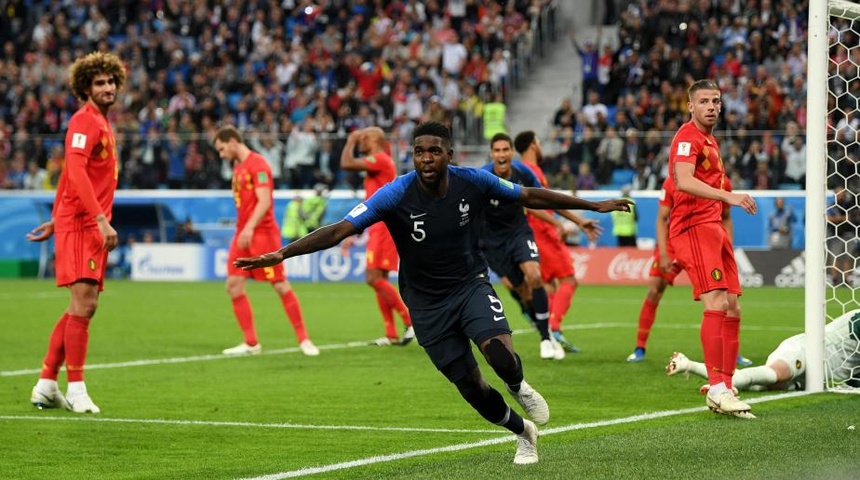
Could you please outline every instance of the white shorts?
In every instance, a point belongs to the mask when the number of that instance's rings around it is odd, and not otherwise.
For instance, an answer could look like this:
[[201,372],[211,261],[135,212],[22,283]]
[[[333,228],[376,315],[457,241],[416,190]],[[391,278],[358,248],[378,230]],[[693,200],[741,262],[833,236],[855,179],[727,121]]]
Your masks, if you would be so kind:
[[806,347],[805,334],[799,334],[788,338],[782,342],[768,357],[766,363],[768,365],[780,360],[787,364],[791,373],[791,378],[787,381],[803,381],[806,365],[806,354],[805,349]]

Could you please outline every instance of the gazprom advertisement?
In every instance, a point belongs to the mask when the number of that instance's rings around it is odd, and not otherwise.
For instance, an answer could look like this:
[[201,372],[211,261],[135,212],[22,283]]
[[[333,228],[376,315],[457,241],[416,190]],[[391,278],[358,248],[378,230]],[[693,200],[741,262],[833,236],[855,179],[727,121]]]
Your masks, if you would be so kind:
[[[198,244],[178,244],[138,243],[131,248],[131,279],[137,281],[188,281],[225,279],[227,275],[228,248]],[[335,247],[311,254],[288,259],[285,264],[288,278],[292,281],[326,282],[331,281],[364,281],[365,267],[365,245],[357,243],[346,249]],[[396,272],[392,272],[392,276],[396,278]]]

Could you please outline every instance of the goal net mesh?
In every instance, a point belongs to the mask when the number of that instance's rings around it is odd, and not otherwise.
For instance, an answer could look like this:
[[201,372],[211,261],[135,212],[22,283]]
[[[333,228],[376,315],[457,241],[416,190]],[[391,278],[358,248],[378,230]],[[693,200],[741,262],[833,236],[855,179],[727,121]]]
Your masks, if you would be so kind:
[[[827,187],[832,194],[828,196],[826,235],[825,293],[827,322],[829,326],[825,328],[825,377],[827,390],[860,393],[860,356],[857,327],[854,322],[834,321],[860,307],[860,230],[860,172],[857,167],[860,163],[860,86],[860,5],[840,0],[831,0],[829,4],[827,96]],[[834,328],[837,323],[843,325],[837,332]]]

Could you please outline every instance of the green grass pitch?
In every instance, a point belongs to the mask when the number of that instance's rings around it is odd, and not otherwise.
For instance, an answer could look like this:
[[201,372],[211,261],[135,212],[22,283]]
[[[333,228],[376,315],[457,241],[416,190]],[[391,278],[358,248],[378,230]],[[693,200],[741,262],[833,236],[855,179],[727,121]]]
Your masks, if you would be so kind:
[[[251,283],[249,291],[264,355],[225,359],[218,352],[242,340],[222,283],[134,283],[109,280],[90,330],[87,385],[102,414],[83,416],[64,411],[35,409],[28,401],[51,329],[68,302],[68,293],[47,281],[0,281],[0,479],[182,479],[287,478],[309,475],[313,478],[493,479],[512,478],[559,479],[577,478],[644,479],[724,477],[745,479],[850,478],[860,477],[860,431],[847,428],[860,422],[860,395],[747,393],[758,419],[751,422],[707,413],[698,390],[704,379],[666,377],[663,368],[673,350],[701,358],[698,331],[702,307],[691,300],[689,288],[669,289],[660,307],[644,363],[628,364],[624,360],[634,346],[637,318],[645,287],[579,287],[564,325],[566,335],[584,350],[560,362],[540,360],[537,335],[528,327],[506,293],[501,292],[528,381],[548,399],[552,417],[539,442],[540,463],[529,466],[513,466],[514,437],[482,420],[434,368],[419,346],[371,347],[365,343],[383,334],[373,292],[363,284],[293,284],[302,304],[310,336],[323,352],[316,358],[305,357],[297,350],[293,332],[269,286]],[[748,289],[743,297],[742,353],[760,365],[783,338],[803,330],[803,290]],[[486,379],[502,391],[501,382],[481,360]]]

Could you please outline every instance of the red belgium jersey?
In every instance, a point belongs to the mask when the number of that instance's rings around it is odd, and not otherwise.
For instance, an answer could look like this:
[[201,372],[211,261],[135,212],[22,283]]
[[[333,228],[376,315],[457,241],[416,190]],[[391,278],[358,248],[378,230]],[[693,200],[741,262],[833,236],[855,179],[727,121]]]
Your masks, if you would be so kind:
[[[543,220],[536,217],[530,213],[527,213],[527,219],[529,224],[536,236],[541,234],[550,236],[557,235],[557,231],[554,226]],[[526,162],[521,162],[524,164],[536,175],[540,183],[544,188],[548,188],[548,182],[540,166],[538,165]],[[549,213],[554,214],[554,211]]]
[[366,174],[364,182],[365,190],[365,199],[369,199],[376,191],[386,184],[394,180],[396,176],[396,169],[395,164],[391,156],[384,152],[366,156],[362,159],[366,166]]
[[259,154],[253,151],[242,161],[234,164],[232,183],[232,188],[237,211],[237,218],[236,231],[241,231],[250,218],[258,202],[255,189],[259,187],[268,187],[271,205],[268,211],[256,227],[257,230],[266,228],[279,229],[274,216],[273,201],[273,182],[271,168],[265,159]]
[[[674,174],[676,163],[689,163],[695,166],[694,177],[716,189],[725,189],[725,175],[718,144],[714,137],[699,130],[691,120],[678,130],[670,146],[669,159],[669,171],[675,185],[677,184]],[[722,202],[692,195],[675,189],[669,220],[669,238],[675,237],[691,227],[704,223],[721,221],[723,207]]]
[[94,218],[103,213],[110,223],[112,216],[112,210],[115,192],[118,180],[118,163],[115,137],[109,122],[97,107],[88,102],[71,117],[65,140],[65,166],[59,181],[52,215],[54,220],[54,232],[78,231],[98,228]]

